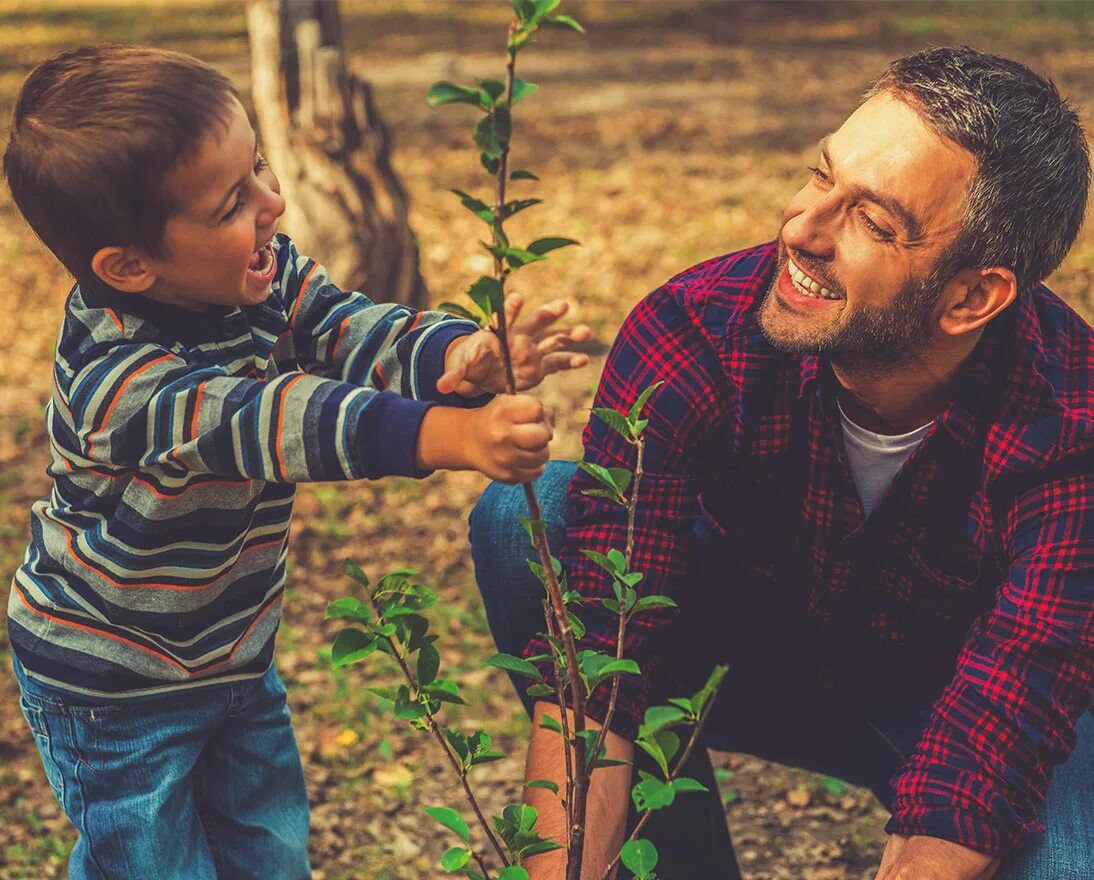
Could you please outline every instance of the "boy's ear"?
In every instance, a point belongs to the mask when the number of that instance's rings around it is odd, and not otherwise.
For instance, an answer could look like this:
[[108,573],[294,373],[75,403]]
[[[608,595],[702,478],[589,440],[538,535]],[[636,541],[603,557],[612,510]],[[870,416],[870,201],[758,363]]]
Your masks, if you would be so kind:
[[142,293],[148,290],[156,280],[156,275],[150,271],[144,259],[130,248],[112,246],[99,249],[92,257],[91,268],[97,277],[112,288],[129,293]]

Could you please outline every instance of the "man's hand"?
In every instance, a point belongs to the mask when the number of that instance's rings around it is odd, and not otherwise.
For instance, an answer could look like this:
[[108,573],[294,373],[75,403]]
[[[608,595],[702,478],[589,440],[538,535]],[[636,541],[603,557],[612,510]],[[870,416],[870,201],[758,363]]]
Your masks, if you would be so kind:
[[923,836],[909,836],[892,834],[886,846],[876,880],[991,880],[999,865],[999,859],[976,851],[950,841]]
[[549,443],[553,436],[551,416],[539,401],[525,395],[501,395],[479,409],[463,409],[436,405],[427,411],[422,421],[418,439],[417,462],[421,469],[477,470],[494,480],[507,483],[532,482],[542,474],[549,455]]
[[[580,368],[588,363],[588,356],[565,351],[571,346],[591,338],[591,329],[583,324],[567,329],[552,329],[553,325],[568,312],[569,304],[563,300],[557,300],[540,307],[532,318],[521,324],[516,323],[523,304],[523,298],[516,293],[508,295],[505,306],[510,350],[517,391],[533,388],[547,375],[562,370]],[[499,393],[505,391],[505,376],[500,339],[492,332],[481,330],[473,334],[457,338],[449,345],[445,355],[445,371],[437,382],[437,391],[443,394],[455,392],[465,397],[474,397],[484,392]]]

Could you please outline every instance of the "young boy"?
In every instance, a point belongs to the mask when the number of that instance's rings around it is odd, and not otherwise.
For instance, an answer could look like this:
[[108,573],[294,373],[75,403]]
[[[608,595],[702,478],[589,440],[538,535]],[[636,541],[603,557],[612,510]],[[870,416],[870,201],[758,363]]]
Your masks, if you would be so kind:
[[[285,696],[271,659],[285,581],[286,544],[296,482],[427,474],[436,468],[475,469],[497,480],[529,481],[543,471],[551,432],[541,405],[528,396],[487,397],[504,386],[496,337],[443,314],[372,303],[360,293],[342,291],[277,228],[285,204],[231,83],[190,56],[132,46],[72,50],[40,65],[25,82],[17,103],[3,167],[17,205],[34,230],[76,278],[57,347],[52,400],[47,409],[54,491],[33,507],[31,544],[11,586],[8,628],[24,710],[55,794],[80,834],[69,864],[71,878],[183,880],[307,877],[308,802]],[[589,331],[551,329],[566,307],[554,302],[512,332],[516,371],[523,388],[587,360],[565,350]]]

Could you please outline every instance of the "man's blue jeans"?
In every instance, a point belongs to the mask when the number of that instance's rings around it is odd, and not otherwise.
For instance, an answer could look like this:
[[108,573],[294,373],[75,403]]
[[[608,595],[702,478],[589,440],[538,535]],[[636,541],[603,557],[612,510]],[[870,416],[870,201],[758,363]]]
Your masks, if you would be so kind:
[[307,853],[308,805],[303,774],[282,683],[272,665],[263,678],[205,687],[186,693],[109,702],[88,701],[29,679],[16,660],[22,710],[32,730],[51,787],[79,835],[68,865],[71,880],[300,880],[310,877]]
[[[693,637],[668,653],[682,668],[680,694],[693,692],[695,676],[703,677],[715,663],[730,660],[732,673],[703,734],[708,748],[745,753],[837,777],[871,789],[886,806],[892,797],[888,781],[913,748],[930,712],[930,699],[888,700],[882,705],[835,691],[814,668],[809,657],[786,658],[785,646],[755,646],[745,654],[736,654],[723,635],[720,641]],[[489,485],[470,518],[473,559],[490,626],[499,650],[519,655],[533,634],[542,630],[542,587],[524,562],[532,555],[517,516],[527,512],[520,486]],[[1079,743],[1066,765],[1056,768],[1042,813],[1047,833],[1012,859],[997,874],[998,880],[1081,880],[1094,874],[1094,715],[1088,712],[1079,723]],[[740,878],[707,751],[696,749],[685,773],[704,783],[712,793],[683,795],[669,808],[655,813],[642,834],[657,843],[667,875],[675,878]],[[535,486],[552,547],[559,548],[568,511],[566,490],[575,468],[572,463],[552,462]],[[517,680],[518,692],[529,708],[522,678]],[[709,535],[697,534],[700,548],[714,539]],[[702,580],[702,566],[692,582]]]

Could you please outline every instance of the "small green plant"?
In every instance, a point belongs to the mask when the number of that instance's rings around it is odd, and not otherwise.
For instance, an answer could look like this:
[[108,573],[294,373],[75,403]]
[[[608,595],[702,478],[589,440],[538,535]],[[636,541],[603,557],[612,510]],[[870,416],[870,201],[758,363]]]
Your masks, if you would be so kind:
[[[466,732],[444,724],[444,706],[464,703],[458,683],[441,675],[441,656],[425,613],[436,601],[436,593],[415,581],[416,571],[402,570],[384,575],[373,589],[365,572],[350,559],[344,569],[362,588],[364,599],[349,597],[330,603],[326,616],[349,624],[335,638],[330,657],[335,668],[362,661],[378,652],[390,656],[405,679],[399,686],[372,689],[395,718],[433,737],[459,780],[478,829],[476,835],[460,813],[445,805],[425,810],[459,840],[441,856],[441,868],[477,880],[526,880],[525,859],[565,847],[568,880],[581,878],[589,777],[596,770],[620,763],[605,758],[605,738],[614,714],[621,676],[643,674],[636,661],[623,656],[626,627],[636,616],[676,604],[666,595],[637,595],[643,574],[632,569],[636,513],[643,474],[645,407],[661,382],[645,389],[626,413],[597,407],[592,414],[622,436],[634,450],[635,469],[602,467],[583,462],[579,465],[599,486],[586,492],[627,509],[626,547],[581,552],[610,577],[615,597],[598,600],[618,620],[615,654],[577,649],[585,628],[577,611],[583,603],[582,595],[568,587],[561,562],[551,552],[533,485],[523,486],[529,515],[519,518],[539,559],[528,564],[544,586],[545,638],[551,652],[527,658],[497,653],[486,664],[529,679],[530,696],[553,700],[560,708],[560,721],[545,716],[542,727],[563,737],[566,775],[564,788],[550,780],[530,780],[525,787],[547,790],[559,798],[568,822],[565,841],[547,840],[536,831],[537,811],[529,804],[512,804],[488,821],[469,784],[475,768],[503,757],[483,729]],[[468,288],[469,306],[446,302],[442,307],[496,333],[502,345],[509,394],[516,390],[508,349],[505,304],[506,282],[518,271],[577,241],[556,235],[537,238],[522,247],[512,244],[504,223],[514,215],[542,202],[538,198],[507,200],[508,183],[539,180],[529,169],[509,170],[514,106],[539,88],[515,76],[517,55],[545,27],[584,31],[578,21],[557,11],[561,0],[511,0],[516,19],[508,27],[505,79],[477,79],[472,87],[439,81],[427,93],[431,105],[469,104],[481,113],[472,133],[482,167],[493,179],[492,205],[474,195],[453,189],[461,204],[490,228],[490,243],[480,243],[493,258],[493,274],[478,277]],[[653,811],[670,806],[678,795],[706,789],[694,779],[678,775],[694,747],[727,669],[718,665],[700,691],[648,708],[634,744],[652,759],[659,773],[639,771],[631,797],[641,816],[633,832],[602,876],[606,879],[620,862],[639,880],[656,880],[657,852],[652,843],[639,836]],[[600,729],[586,727],[585,702],[600,687],[610,687],[607,714]]]

